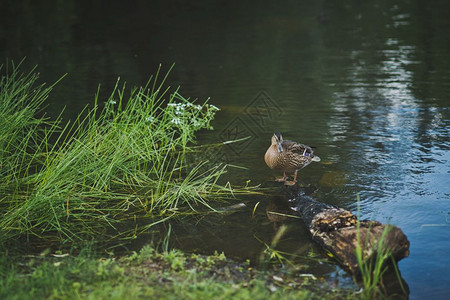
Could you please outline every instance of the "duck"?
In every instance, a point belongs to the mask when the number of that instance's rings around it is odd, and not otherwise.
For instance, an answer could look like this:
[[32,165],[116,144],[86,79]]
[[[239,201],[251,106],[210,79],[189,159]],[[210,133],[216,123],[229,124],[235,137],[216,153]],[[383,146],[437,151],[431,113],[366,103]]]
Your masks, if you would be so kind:
[[[295,185],[297,182],[297,172],[308,165],[312,162],[319,162],[320,158],[314,154],[314,152],[311,147],[303,144],[288,140],[284,140],[280,132],[275,132],[271,139],[271,144],[265,154],[264,158],[267,165],[270,169],[283,171],[283,177],[276,180],[284,183],[286,185]],[[287,178],[286,173],[291,173],[294,172],[294,177],[292,181],[288,181]]]

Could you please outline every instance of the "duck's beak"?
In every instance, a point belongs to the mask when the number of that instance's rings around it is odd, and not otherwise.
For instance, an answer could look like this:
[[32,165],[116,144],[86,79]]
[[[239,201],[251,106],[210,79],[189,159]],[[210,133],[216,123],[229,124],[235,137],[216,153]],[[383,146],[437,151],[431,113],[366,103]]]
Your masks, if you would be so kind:
[[283,151],[283,149],[280,141],[277,141],[277,149],[279,153],[282,153]]

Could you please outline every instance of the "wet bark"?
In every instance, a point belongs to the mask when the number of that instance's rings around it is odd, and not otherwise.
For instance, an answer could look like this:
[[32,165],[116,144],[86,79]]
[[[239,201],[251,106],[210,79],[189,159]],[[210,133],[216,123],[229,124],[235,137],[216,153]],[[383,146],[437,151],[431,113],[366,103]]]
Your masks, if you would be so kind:
[[358,225],[357,217],[347,210],[317,201],[311,197],[304,194],[301,190],[293,188],[288,188],[288,200],[291,210],[297,215],[301,217],[308,227],[314,241],[318,243],[324,249],[332,254],[340,264],[350,272],[358,277],[360,270],[358,262],[355,254],[359,243],[362,249],[362,258],[364,262],[369,262],[377,257],[377,253],[381,247],[391,253],[393,260],[387,260],[388,263],[392,262],[396,263],[409,255],[409,242],[406,236],[401,229],[393,225],[383,224],[377,221],[362,220]]

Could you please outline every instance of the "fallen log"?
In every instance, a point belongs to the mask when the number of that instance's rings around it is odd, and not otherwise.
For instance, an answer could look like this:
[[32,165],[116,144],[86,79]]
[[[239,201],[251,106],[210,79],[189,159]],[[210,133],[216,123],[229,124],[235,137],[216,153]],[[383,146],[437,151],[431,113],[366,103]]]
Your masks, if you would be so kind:
[[349,211],[332,205],[320,202],[305,194],[299,188],[288,188],[288,200],[289,206],[293,214],[300,216],[308,227],[314,241],[318,243],[321,247],[331,253],[342,266],[350,272],[358,276],[360,272],[360,268],[356,254],[358,243],[362,250],[362,262],[368,262],[375,259],[378,251],[388,251],[396,263],[409,255],[409,242],[406,236],[398,226],[383,224],[377,221],[363,220],[358,223],[357,217]]
[[308,228],[313,240],[332,256],[359,282],[362,278],[361,270],[356,253],[359,247],[363,264],[372,264],[372,269],[379,253],[389,253],[392,258],[384,260],[381,268],[383,272],[378,285],[387,297],[394,299],[407,299],[409,295],[409,288],[397,267],[397,262],[409,255],[409,241],[401,229],[393,225],[383,224],[377,221],[363,220],[358,222],[357,217],[347,210],[328,204],[317,201],[305,193],[305,189],[294,187],[286,187],[286,201],[274,200],[266,207],[268,217],[277,228],[289,215],[296,215],[302,219]]

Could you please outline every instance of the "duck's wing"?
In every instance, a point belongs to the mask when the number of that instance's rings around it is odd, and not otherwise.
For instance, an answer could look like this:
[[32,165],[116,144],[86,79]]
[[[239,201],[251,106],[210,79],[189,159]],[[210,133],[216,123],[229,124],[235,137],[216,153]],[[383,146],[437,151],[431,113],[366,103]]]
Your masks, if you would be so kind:
[[311,147],[308,146],[303,144],[288,140],[284,140],[286,141],[283,141],[283,146],[284,150],[290,152],[307,157],[314,158],[314,152]]

